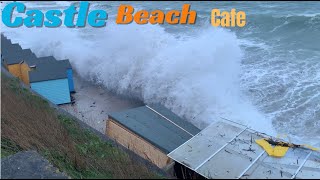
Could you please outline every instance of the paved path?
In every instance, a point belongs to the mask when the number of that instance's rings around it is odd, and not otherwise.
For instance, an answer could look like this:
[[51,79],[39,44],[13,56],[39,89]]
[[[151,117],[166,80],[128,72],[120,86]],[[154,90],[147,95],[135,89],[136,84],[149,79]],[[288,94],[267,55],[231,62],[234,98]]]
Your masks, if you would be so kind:
[[14,155],[9,156],[1,159],[1,179],[68,179],[67,175],[59,171],[49,163],[49,161],[44,158],[39,154],[35,151],[23,151],[25,152],[20,152]]

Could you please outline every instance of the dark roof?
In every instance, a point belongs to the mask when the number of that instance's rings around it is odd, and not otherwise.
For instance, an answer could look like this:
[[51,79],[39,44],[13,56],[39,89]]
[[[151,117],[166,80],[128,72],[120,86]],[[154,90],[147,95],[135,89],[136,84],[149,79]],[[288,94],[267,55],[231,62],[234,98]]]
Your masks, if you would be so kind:
[[70,69],[72,68],[69,60],[64,60],[58,61],[52,56],[43,57],[37,58],[35,54],[29,49],[22,49],[19,44],[12,44],[10,40],[8,40],[2,33],[1,36],[1,49],[2,57],[8,65],[13,64],[17,64],[24,61],[30,66],[35,66],[36,68],[29,72],[29,79],[31,83],[34,82],[46,81],[50,80],[67,78],[67,73],[66,69]]
[[6,35],[5,37],[3,33],[1,33],[1,38],[7,38]]
[[13,44],[10,42],[5,42],[1,44],[1,51],[3,55],[15,53],[17,53],[17,52],[22,50],[21,46],[20,45],[16,43],[17,44]]
[[38,63],[36,66],[35,70],[29,71],[29,77],[30,83],[38,82],[43,81],[53,80],[58,79],[62,79],[67,78],[67,72],[64,64],[63,63],[59,63],[59,61],[55,61],[57,62],[47,63]]
[[29,66],[33,66],[38,64],[47,63],[55,63],[57,60],[52,56],[46,56],[48,57],[43,57],[35,58],[27,60],[27,62]]
[[64,63],[65,68],[69,69],[73,69],[72,68],[70,61],[67,59],[63,60],[59,60],[59,63],[60,61],[63,65]]
[[[8,46],[13,45],[10,39],[9,39],[5,37],[6,38],[1,38],[1,47],[3,48]],[[17,43],[16,43],[14,44],[19,44]]]
[[64,60],[57,60],[52,56],[46,56],[48,57],[43,57],[35,58],[31,60],[28,60],[27,62],[29,66],[36,66],[40,64],[51,63],[49,64],[55,63],[59,63],[59,66],[64,67],[66,69],[72,69],[72,67],[68,59]]
[[11,43],[11,40],[7,39],[6,37],[1,34],[1,44],[8,43],[12,44]]
[[[182,119],[168,109],[160,105],[148,105],[153,109],[167,118],[173,122],[169,121],[152,110],[145,106],[140,107],[131,109],[121,112],[113,113],[109,115],[111,118],[125,127],[138,135],[164,152],[169,153],[188,140],[193,136],[191,135],[196,135],[200,130],[189,122]],[[177,127],[180,126],[181,128]],[[183,128],[184,130],[180,129]]]
[[19,49],[22,48],[18,45],[8,49],[8,52],[7,50],[2,54],[2,58],[5,60],[8,65],[13,64],[17,64],[21,62],[22,61],[27,61],[32,59],[36,59],[37,58],[35,54],[29,49]]
[[49,56],[47,57],[41,57],[29,62],[28,61],[29,65],[29,66],[36,65],[36,66],[40,64],[50,63],[50,64],[54,63],[58,63],[59,65],[60,66],[65,68],[66,69],[71,69],[72,67],[69,61],[69,60],[65,59],[67,60],[56,60],[53,56]]
[[3,36],[5,35],[1,33],[1,40],[7,40],[9,39],[5,36]]

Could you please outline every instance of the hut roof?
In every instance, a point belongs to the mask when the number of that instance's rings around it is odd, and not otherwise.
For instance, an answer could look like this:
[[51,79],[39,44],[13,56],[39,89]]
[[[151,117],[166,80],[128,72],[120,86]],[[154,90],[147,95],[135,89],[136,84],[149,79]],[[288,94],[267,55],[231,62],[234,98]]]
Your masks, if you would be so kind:
[[64,66],[68,69],[72,69],[72,67],[70,61],[67,59],[63,60],[59,60],[59,62],[63,63]]
[[135,133],[167,154],[197,134],[200,130],[196,127],[190,123],[182,119],[168,109],[160,105],[147,105],[140,107],[131,109],[121,112],[113,113],[109,115],[112,119],[119,123],[131,131]]
[[[29,72],[29,75],[30,83],[45,81],[58,79],[62,79],[67,78],[67,74],[66,69],[64,63],[59,63],[59,61],[55,62],[47,63],[38,63],[35,70]],[[51,58],[47,57],[46,57],[47,60]]]
[[51,64],[58,63],[59,65],[60,66],[66,69],[71,69],[72,67],[68,59],[64,60],[56,60],[53,56],[50,56],[46,57],[41,57],[28,62],[29,66],[35,65],[36,66],[42,64],[49,64],[47,63]]
[[71,69],[72,67],[68,59],[62,60],[57,60],[52,56],[48,56],[44,57],[41,57],[32,59],[27,61],[28,65],[31,66],[37,66],[37,65],[49,63],[49,64],[58,63],[60,66],[65,68],[66,69]]
[[48,63],[55,63],[57,60],[52,56],[45,56],[47,57],[42,57],[30,59],[27,60],[28,65],[31,66],[35,66],[39,64]]
[[10,40],[2,34],[1,35],[1,44],[6,43],[11,43],[11,40]]
[[5,58],[6,63],[9,65],[13,64],[17,64],[21,62],[22,60],[26,61],[37,58],[36,57],[36,55],[29,49],[22,49],[19,44],[14,44],[11,46],[7,46],[7,48],[2,51],[2,56],[4,60]]
[[2,41],[1,44],[1,51],[3,55],[11,54],[13,53],[17,53],[17,52],[22,50],[21,46],[18,43],[12,44],[11,41]]

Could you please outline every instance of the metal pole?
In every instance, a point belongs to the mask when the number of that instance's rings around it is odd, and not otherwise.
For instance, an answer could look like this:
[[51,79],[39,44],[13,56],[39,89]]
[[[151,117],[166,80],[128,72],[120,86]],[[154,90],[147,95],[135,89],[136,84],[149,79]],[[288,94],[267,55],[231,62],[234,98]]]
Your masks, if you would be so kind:
[[246,130],[248,129],[246,128],[239,133],[232,139],[229,141],[223,146],[219,149],[213,154],[209,157],[197,167],[196,166],[195,171],[198,169],[204,164],[208,161],[218,153],[224,148],[231,142],[236,138],[242,133]]
[[311,151],[306,157],[303,162],[299,167],[297,170],[291,178],[292,179],[294,179],[297,175],[301,169],[308,159],[312,153],[314,151]]
[[255,163],[265,152],[265,150],[250,164],[240,175],[239,175],[237,179],[239,179],[252,167]]

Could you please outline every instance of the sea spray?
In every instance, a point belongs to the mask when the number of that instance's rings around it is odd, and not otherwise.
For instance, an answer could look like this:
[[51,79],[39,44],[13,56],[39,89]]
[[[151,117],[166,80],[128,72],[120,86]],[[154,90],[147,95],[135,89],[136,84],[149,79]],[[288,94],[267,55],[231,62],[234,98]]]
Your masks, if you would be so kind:
[[222,117],[234,120],[266,133],[273,133],[271,122],[264,117],[241,95],[239,87],[239,76],[242,53],[235,34],[223,29],[204,27],[191,37],[183,37],[177,38],[173,35],[166,32],[163,27],[148,25],[141,26],[133,24],[121,26],[109,22],[106,29],[98,29],[93,31],[89,28],[81,29],[69,29],[65,28],[53,29],[37,29],[19,28],[6,34],[15,41],[21,42],[24,47],[29,47],[39,56],[53,55],[59,59],[69,58],[77,71],[82,77],[103,85],[108,89],[122,95],[138,98],[147,103],[161,103],[176,113],[202,128]]

